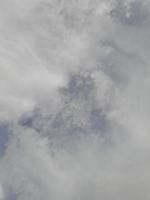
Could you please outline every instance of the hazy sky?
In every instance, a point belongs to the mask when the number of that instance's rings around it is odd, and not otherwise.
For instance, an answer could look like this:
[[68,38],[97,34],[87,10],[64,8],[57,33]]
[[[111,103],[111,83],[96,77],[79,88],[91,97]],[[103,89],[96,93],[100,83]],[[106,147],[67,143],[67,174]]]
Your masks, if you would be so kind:
[[0,0],[0,200],[137,200],[150,200],[149,190],[150,184],[150,125],[149,121],[150,117],[150,33],[150,0]]

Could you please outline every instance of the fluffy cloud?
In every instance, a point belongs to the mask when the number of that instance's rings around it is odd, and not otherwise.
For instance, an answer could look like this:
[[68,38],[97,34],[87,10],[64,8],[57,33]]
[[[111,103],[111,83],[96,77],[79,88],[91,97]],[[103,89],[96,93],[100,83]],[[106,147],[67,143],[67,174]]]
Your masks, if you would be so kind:
[[149,1],[129,0],[107,0],[103,1],[91,0],[40,1],[36,0],[28,1],[0,1],[1,18],[0,23],[0,123],[0,179],[0,198],[8,200],[42,200],[60,200],[91,199],[96,200],[101,199],[112,200],[127,199],[131,200],[149,199],[150,178],[148,174],[150,165],[149,155],[150,151],[149,144],[149,118],[150,114],[149,105],[150,72],[149,67],[149,26],[150,6]]

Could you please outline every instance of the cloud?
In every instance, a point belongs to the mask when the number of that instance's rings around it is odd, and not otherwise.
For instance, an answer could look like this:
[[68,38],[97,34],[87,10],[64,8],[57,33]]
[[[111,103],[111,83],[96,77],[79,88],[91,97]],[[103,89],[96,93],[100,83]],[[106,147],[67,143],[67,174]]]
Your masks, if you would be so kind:
[[10,0],[0,2],[1,17],[0,24],[1,29],[0,36],[0,148],[0,179],[2,186],[0,186],[0,197],[9,200],[37,200],[46,199],[58,200],[93,199],[116,200],[125,199],[134,200],[149,199],[149,192],[150,178],[148,174],[150,165],[149,154],[150,150],[149,145],[149,90],[150,84],[149,77],[150,73],[149,68],[149,23],[149,1],[129,0],[107,0],[103,1],[91,0],[41,1],[35,0],[29,1]]
[[2,186],[0,184],[0,199],[4,199],[4,196]]

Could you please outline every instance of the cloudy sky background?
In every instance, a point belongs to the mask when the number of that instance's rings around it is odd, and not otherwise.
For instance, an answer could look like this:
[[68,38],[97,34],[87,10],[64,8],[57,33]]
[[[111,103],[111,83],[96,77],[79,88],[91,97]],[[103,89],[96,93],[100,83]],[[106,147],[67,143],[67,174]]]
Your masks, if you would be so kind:
[[150,117],[150,60],[150,0],[40,0],[0,0],[0,200],[112,200],[149,200],[150,175],[149,171],[150,167],[150,125],[149,121]]

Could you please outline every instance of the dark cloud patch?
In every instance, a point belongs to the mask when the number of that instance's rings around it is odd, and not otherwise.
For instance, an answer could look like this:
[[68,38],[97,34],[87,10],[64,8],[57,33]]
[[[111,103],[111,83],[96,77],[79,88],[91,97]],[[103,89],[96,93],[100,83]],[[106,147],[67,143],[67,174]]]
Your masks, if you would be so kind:
[[91,129],[97,131],[95,132],[99,131],[105,135],[106,132],[108,128],[108,121],[107,121],[105,116],[102,112],[101,110],[93,110],[91,113],[90,120],[91,118]]
[[32,127],[33,122],[34,118],[33,120],[34,116],[28,114],[24,114],[23,117],[22,115],[19,121],[19,124],[22,126],[30,128],[31,127]]
[[4,199],[7,200],[18,200],[18,194],[15,192],[14,192],[12,188],[5,186],[4,187],[4,193],[6,194]]
[[137,0],[130,3],[127,3],[127,6],[124,1],[118,1],[116,8],[111,11],[111,15],[122,23],[122,24],[132,26],[141,26],[145,24],[149,19],[149,12],[147,8],[142,1]]
[[8,142],[9,138],[10,132],[9,126],[4,124],[0,124],[0,155],[2,156],[4,154],[7,147]]

